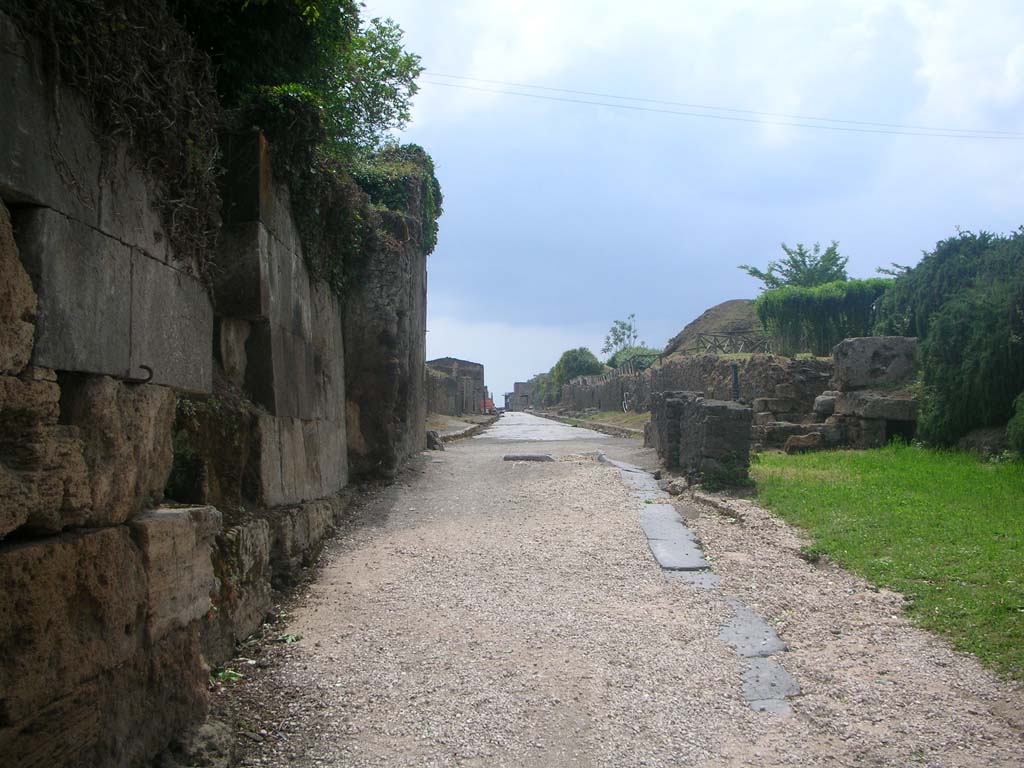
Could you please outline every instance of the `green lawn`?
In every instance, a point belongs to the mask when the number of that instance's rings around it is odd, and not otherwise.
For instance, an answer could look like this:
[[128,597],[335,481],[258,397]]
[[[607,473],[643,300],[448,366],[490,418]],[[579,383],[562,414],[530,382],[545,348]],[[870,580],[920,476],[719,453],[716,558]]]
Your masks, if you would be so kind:
[[617,411],[606,411],[589,414],[576,420],[583,422],[597,422],[605,424],[642,430],[644,426],[650,419],[650,412],[639,413],[631,411],[627,412]]
[[907,608],[920,624],[945,635],[960,649],[970,651],[1003,674],[1024,680],[1024,463],[985,464],[969,454],[946,453],[907,446],[894,445],[880,450],[829,452],[792,456],[776,453],[762,454],[752,467],[762,505],[809,532],[815,541],[808,554],[821,553],[879,586],[885,586],[913,597]]

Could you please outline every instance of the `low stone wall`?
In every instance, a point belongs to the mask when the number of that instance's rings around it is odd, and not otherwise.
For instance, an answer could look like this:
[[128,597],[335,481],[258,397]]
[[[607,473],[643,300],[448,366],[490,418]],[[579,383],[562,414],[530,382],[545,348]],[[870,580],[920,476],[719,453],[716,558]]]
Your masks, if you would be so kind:
[[561,407],[569,411],[598,410],[618,410],[627,392],[634,410],[641,412],[652,410],[651,397],[654,393],[672,391],[694,391],[719,400],[733,400],[733,370],[735,366],[739,389],[739,400],[749,403],[756,398],[786,398],[784,404],[792,413],[811,414],[815,397],[828,389],[832,366],[831,361],[819,359],[791,359],[778,356],[756,354],[744,359],[730,360],[714,355],[695,355],[669,361],[662,366],[651,368],[641,374],[617,377],[593,384],[571,383],[564,385]]

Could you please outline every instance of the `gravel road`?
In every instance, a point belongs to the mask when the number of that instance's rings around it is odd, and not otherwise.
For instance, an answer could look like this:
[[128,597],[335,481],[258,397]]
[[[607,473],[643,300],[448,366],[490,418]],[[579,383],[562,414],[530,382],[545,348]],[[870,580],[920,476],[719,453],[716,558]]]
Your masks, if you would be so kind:
[[[419,457],[400,481],[358,503],[354,523],[331,542],[316,579],[297,596],[286,632],[302,639],[266,646],[243,680],[219,694],[214,708],[242,731],[242,766],[1010,766],[1024,765],[1024,693],[904,619],[900,599],[831,566],[812,566],[796,556],[802,541],[790,528],[750,503],[686,500],[685,516],[703,544],[721,583],[710,589],[664,577],[649,552],[638,522],[638,505],[614,469],[585,454],[596,451],[649,468],[654,458],[634,441],[568,429],[554,442],[501,441],[503,427],[527,428],[529,440],[544,439],[545,429],[506,417],[493,432]],[[736,596],[770,622],[791,649],[775,657],[802,687],[789,714],[754,713],[741,696],[742,661],[717,634],[732,613],[728,597]],[[504,453],[553,453],[556,462],[503,462]]]

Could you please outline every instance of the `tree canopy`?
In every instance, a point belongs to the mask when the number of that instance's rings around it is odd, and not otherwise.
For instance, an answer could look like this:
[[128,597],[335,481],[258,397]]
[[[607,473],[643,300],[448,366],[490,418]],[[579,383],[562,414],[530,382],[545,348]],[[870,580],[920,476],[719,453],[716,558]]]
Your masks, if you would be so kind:
[[809,251],[801,242],[794,249],[781,242],[781,247],[786,255],[781,260],[769,262],[767,269],[762,270],[753,266],[744,264],[739,267],[753,277],[764,282],[764,290],[778,289],[787,286],[810,288],[834,282],[848,280],[846,265],[849,257],[840,256],[838,241],[833,241],[826,249],[822,250],[820,243],[815,243]]
[[630,313],[625,320],[614,320],[608,333],[601,351],[605,354],[614,354],[631,347],[643,346],[643,342],[638,341],[639,337],[635,313]]

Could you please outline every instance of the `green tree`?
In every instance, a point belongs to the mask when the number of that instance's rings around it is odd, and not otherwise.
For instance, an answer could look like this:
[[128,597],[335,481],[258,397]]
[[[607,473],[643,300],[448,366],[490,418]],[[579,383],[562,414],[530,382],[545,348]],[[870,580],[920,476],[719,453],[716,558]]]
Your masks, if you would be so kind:
[[[402,30],[392,19],[361,20],[356,0],[169,0],[169,7],[209,55],[217,73],[217,88],[226,107],[252,106],[250,119],[266,118],[279,112],[282,126],[259,124],[263,129],[279,127],[277,143],[297,126],[336,156],[347,158],[364,149],[378,147],[392,129],[404,127],[410,116],[411,101],[418,89],[415,81],[422,70],[419,57],[403,49]],[[317,118],[313,130],[295,124],[307,118],[298,105]]]
[[846,265],[849,259],[839,254],[837,241],[833,241],[823,252],[820,243],[815,243],[809,251],[801,242],[791,249],[784,242],[780,245],[787,256],[777,261],[770,261],[765,271],[749,265],[739,265],[741,269],[751,276],[763,282],[765,291],[786,286],[805,287],[814,287],[828,283],[848,280]]
[[639,337],[635,313],[630,313],[625,320],[615,320],[612,325],[606,337],[602,350],[602,354],[616,354],[621,351],[633,347],[644,346],[643,342],[638,342]]
[[549,373],[546,387],[546,391],[553,395],[555,399],[560,398],[562,386],[576,377],[587,375],[596,375],[604,372],[605,367],[586,346],[565,351]]

